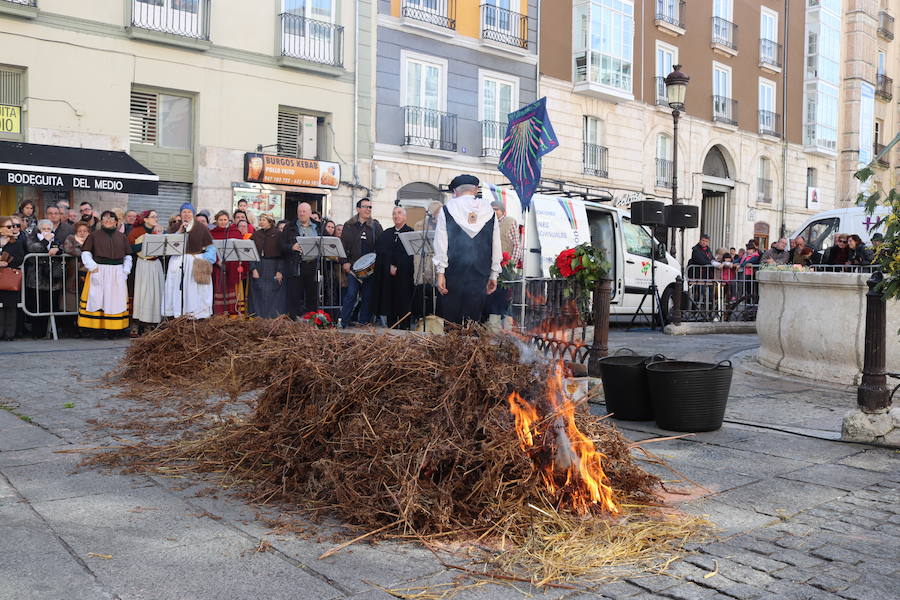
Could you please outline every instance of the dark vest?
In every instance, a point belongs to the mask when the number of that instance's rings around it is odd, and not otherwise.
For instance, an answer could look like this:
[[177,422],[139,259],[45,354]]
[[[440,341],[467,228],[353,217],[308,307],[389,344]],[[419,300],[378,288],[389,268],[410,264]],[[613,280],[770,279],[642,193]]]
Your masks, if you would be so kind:
[[490,219],[473,239],[454,220],[446,207],[443,207],[448,237],[448,266],[445,273],[447,280],[480,281],[481,285],[485,285],[491,274],[491,269],[494,227],[495,219]]

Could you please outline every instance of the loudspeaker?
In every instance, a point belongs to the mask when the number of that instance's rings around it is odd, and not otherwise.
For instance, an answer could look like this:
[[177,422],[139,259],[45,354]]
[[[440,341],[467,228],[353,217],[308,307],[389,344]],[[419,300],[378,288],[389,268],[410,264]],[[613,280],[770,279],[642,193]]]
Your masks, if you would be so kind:
[[663,213],[664,203],[656,201],[635,201],[630,205],[631,217],[631,222],[636,225],[665,225],[665,221]]
[[664,218],[666,226],[672,228],[699,228],[699,207],[694,205],[677,204],[679,205],[666,205],[664,208]]

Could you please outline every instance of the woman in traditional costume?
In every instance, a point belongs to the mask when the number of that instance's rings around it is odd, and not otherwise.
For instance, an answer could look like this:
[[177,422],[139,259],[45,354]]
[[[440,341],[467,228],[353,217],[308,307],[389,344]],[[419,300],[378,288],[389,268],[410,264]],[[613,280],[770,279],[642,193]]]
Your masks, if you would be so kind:
[[94,330],[98,337],[105,332],[109,338],[129,327],[128,305],[127,278],[132,268],[132,259],[126,237],[119,230],[119,223],[115,212],[107,210],[101,214],[100,228],[89,235],[81,246],[81,261],[88,271],[82,291],[77,325],[81,328]]
[[182,222],[177,233],[183,234],[185,243],[184,254],[172,256],[169,261],[167,276],[165,283],[162,315],[170,317],[178,317],[186,315],[196,319],[208,318],[212,313],[213,303],[212,264],[216,262],[217,254],[209,228],[194,220],[195,208],[189,203],[184,203],[181,208],[180,218]]
[[[239,305],[238,307],[241,284],[238,261],[228,261],[223,264],[220,260],[213,267],[212,277],[213,283],[213,309],[215,314],[240,315]],[[223,210],[215,215],[214,221],[216,225],[209,231],[214,240],[242,240],[242,235],[236,226],[229,223],[229,214]]]
[[146,234],[161,233],[158,222],[158,212],[149,209],[137,216],[128,237],[129,247],[138,260],[135,267],[132,324],[131,329],[131,337],[136,337],[142,333],[146,326],[153,327],[161,322],[164,285],[165,278],[160,257],[156,256],[148,256],[143,253],[143,245]]
[[253,239],[260,257],[260,261],[251,263],[250,312],[259,318],[273,318],[286,313],[286,303],[285,284],[283,278],[283,261],[279,242],[281,233],[277,228],[275,219],[271,213],[260,213],[258,222],[259,226],[253,234]]

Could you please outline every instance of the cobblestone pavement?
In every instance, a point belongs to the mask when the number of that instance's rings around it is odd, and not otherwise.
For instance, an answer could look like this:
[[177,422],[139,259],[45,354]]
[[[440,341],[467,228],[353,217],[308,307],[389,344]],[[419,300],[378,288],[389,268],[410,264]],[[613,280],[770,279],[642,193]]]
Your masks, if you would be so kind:
[[[111,407],[127,412],[128,405],[94,383],[114,366],[127,342],[62,341],[54,343],[17,342],[0,346],[4,368],[0,420],[0,600],[197,599],[376,599],[396,597],[382,591],[445,582],[455,577],[429,552],[410,544],[358,544],[325,560],[316,560],[334,541],[275,534],[258,518],[257,510],[230,496],[197,494],[206,484],[175,478],[138,476],[74,468],[82,456],[68,450],[110,441],[91,429],[90,421],[104,417]],[[895,450],[834,441],[843,415],[855,402],[854,390],[820,386],[794,378],[775,377],[752,363],[755,335],[671,337],[652,332],[612,332],[611,346],[665,354],[669,357],[735,361],[735,378],[723,429],[648,446],[680,472],[710,492],[682,503],[683,510],[708,516],[719,528],[719,540],[698,546],[664,575],[653,574],[582,591],[488,585],[460,592],[459,599],[506,599],[531,594],[551,599],[621,598],[837,600],[896,600],[900,586],[900,458]],[[650,423],[615,422],[627,436],[638,440],[667,434]],[[679,477],[661,469],[659,474],[673,484]],[[262,540],[273,544],[269,552],[256,552]]]

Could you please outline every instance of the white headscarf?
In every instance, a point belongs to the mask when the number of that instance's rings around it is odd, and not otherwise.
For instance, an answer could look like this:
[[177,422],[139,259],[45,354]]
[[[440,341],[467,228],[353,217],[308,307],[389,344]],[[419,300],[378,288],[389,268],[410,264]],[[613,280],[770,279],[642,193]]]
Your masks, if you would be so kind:
[[[468,194],[451,198],[446,204],[449,213],[460,228],[473,238],[478,234],[489,220],[496,216],[488,200]],[[470,222],[470,217],[474,214],[474,222]]]

